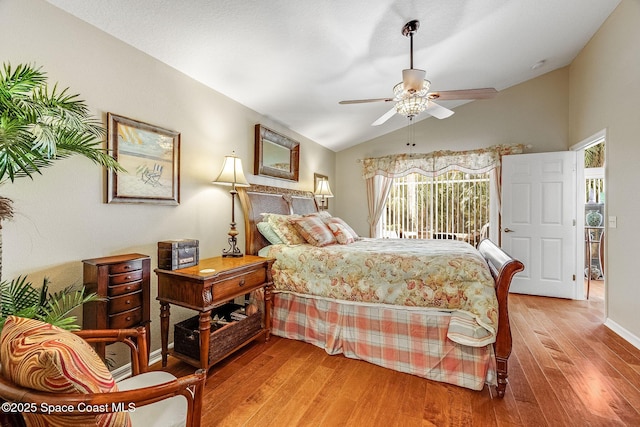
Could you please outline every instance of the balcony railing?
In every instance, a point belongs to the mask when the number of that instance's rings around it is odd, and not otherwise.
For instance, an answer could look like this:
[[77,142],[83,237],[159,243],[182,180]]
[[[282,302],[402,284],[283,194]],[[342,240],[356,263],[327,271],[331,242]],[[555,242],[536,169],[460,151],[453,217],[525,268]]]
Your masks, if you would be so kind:
[[382,220],[382,237],[417,238],[443,238],[463,240],[475,245],[479,240],[484,225],[486,231],[489,221],[490,191],[490,180],[489,173],[472,175],[456,171],[452,171],[434,178],[418,174],[412,174],[394,180]]

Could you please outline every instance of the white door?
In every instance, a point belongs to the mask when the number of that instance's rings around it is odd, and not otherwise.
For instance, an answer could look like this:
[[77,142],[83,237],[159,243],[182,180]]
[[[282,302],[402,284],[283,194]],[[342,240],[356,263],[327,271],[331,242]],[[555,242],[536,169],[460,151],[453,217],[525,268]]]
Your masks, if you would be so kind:
[[576,299],[576,285],[575,277],[576,249],[575,221],[576,217],[576,152],[553,152],[504,156],[502,168],[502,220],[501,237],[502,247],[510,254],[524,263],[526,269],[518,274],[512,279],[511,291],[517,293]]

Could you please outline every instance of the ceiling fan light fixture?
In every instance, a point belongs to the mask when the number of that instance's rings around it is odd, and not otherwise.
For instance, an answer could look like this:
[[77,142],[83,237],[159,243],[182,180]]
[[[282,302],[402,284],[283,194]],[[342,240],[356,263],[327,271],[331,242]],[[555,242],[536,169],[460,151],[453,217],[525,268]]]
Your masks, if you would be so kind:
[[428,94],[430,87],[430,81],[423,78],[421,87],[418,85],[414,85],[414,91],[406,90],[405,87],[405,82],[401,82],[394,86],[393,91],[396,99],[399,100],[406,99],[412,97],[424,97]]
[[409,117],[413,117],[425,111],[428,105],[428,98],[414,96],[401,100],[396,103],[395,108],[397,113]]
[[418,69],[405,69],[402,71],[404,90],[405,90],[411,93],[414,93],[422,89],[426,74],[426,71]]
[[439,119],[444,119],[452,115],[453,111],[432,101],[437,99],[446,101],[459,100],[487,99],[495,97],[497,93],[496,89],[492,88],[470,89],[430,92],[430,81],[425,79],[427,73],[423,70],[414,68],[413,36],[419,28],[419,21],[413,20],[406,23],[402,30],[402,34],[410,38],[410,65],[408,69],[403,69],[403,80],[393,87],[394,98],[378,98],[340,101],[339,104],[356,104],[374,102],[393,102],[394,106],[372,123],[372,126],[378,126],[383,124],[395,114],[399,114],[408,117],[410,120],[422,112]]

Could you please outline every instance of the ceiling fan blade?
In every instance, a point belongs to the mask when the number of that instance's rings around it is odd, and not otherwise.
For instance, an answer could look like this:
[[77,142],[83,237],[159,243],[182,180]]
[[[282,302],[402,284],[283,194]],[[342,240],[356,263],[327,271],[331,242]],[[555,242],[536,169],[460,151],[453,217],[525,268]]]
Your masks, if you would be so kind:
[[439,119],[444,119],[449,117],[454,114],[454,111],[450,110],[435,103],[431,101],[428,101],[428,105],[425,111],[428,114]]
[[347,100],[339,101],[339,104],[357,104],[361,103],[380,102],[388,102],[393,101],[393,98],[374,98],[376,99],[371,99],[351,100]]
[[392,108],[375,121],[372,124],[372,126],[376,126],[380,125],[384,123],[396,113],[396,109],[395,106]]
[[498,93],[495,88],[482,88],[480,89],[454,90],[448,91],[431,92],[427,95],[430,99],[447,100],[464,100],[483,99],[487,99],[494,98]]

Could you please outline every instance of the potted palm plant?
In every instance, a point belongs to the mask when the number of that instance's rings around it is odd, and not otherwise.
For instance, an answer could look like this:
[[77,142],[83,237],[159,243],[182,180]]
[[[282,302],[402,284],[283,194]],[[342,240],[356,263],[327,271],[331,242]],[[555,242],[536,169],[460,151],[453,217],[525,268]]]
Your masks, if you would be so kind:
[[[101,144],[106,132],[101,121],[91,115],[85,102],[76,94],[70,94],[68,88],[59,91],[57,84],[49,89],[46,73],[32,65],[19,65],[13,69],[10,64],[3,64],[0,74],[0,187],[21,177],[31,177],[56,161],[77,154],[88,158],[98,165],[121,171],[123,169]],[[0,323],[9,313],[44,319],[62,326],[72,324],[74,320],[61,320],[67,318],[70,310],[95,297],[85,295],[83,289],[75,290],[67,288],[57,293],[49,294],[46,279],[41,289],[35,288],[24,276],[13,281],[0,283]],[[0,233],[2,221],[11,218],[13,214],[12,200],[0,196]],[[2,238],[0,234],[0,279],[2,272]]]
[[28,281],[26,275],[8,282],[4,281],[0,283],[0,330],[2,330],[7,316],[13,315],[23,317],[37,319],[68,330],[76,330],[80,327],[75,324],[77,317],[71,314],[73,310],[86,302],[95,301],[101,299],[94,293],[86,294],[84,288],[77,289],[71,286],[65,288],[58,292],[50,293],[48,288],[49,282],[47,278],[44,279],[42,287],[38,289]]

